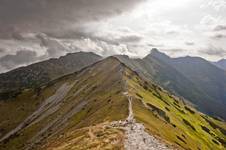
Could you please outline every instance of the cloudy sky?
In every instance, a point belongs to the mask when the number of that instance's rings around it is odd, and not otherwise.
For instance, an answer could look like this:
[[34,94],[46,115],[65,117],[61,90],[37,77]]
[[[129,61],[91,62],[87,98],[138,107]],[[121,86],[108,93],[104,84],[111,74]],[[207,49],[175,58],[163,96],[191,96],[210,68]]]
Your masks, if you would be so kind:
[[194,56],[199,56],[209,60],[215,61],[226,57],[226,0],[128,0],[34,0],[20,0],[19,4],[17,0],[0,0],[0,72],[4,72],[19,66],[25,65],[52,57],[58,57],[69,52],[84,51],[91,51],[103,56],[107,56],[117,54],[126,54],[132,57],[142,57],[148,54],[151,49],[155,47],[173,57],[189,55]]

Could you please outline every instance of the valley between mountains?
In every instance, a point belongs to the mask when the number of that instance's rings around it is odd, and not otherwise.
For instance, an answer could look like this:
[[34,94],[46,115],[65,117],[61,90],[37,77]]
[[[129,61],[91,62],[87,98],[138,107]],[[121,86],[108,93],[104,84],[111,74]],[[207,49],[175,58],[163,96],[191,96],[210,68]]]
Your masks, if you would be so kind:
[[223,120],[201,113],[183,99],[175,96],[159,86],[148,80],[126,65],[116,57],[112,56],[89,65],[74,73],[68,74],[37,87],[23,89],[18,95],[0,101],[0,121],[0,150],[70,150],[105,149],[152,150],[180,149],[203,150],[224,150],[226,147],[226,124]]

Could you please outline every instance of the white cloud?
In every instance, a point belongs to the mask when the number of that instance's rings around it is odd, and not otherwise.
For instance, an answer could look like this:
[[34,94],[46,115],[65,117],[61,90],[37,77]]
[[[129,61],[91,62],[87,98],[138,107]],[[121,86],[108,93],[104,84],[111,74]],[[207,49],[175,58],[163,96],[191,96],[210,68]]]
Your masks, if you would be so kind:
[[210,0],[200,6],[202,8],[207,8],[205,9],[213,8],[217,11],[220,11],[226,8],[226,1],[224,0]]
[[222,53],[218,56],[216,52],[221,51],[226,49],[225,40],[225,31],[215,29],[226,25],[226,9],[225,0],[171,0],[167,1],[163,0],[147,0],[146,2],[141,4],[131,11],[124,12],[119,15],[109,18],[102,17],[98,15],[100,19],[93,19],[96,21],[83,23],[82,25],[70,24],[70,30],[66,31],[58,32],[54,34],[48,34],[48,33],[43,45],[43,41],[36,37],[36,33],[24,33],[20,36],[15,34],[16,39],[10,40],[0,40],[0,49],[4,49],[0,54],[1,57],[7,54],[13,54],[22,49],[27,49],[36,52],[38,56],[45,56],[41,58],[57,57],[68,52],[85,51],[92,51],[103,56],[107,56],[117,54],[126,54],[135,57],[140,57],[144,56],[149,52],[151,48],[156,47],[174,57],[188,55],[204,57],[211,60],[219,59],[226,56],[226,53]]

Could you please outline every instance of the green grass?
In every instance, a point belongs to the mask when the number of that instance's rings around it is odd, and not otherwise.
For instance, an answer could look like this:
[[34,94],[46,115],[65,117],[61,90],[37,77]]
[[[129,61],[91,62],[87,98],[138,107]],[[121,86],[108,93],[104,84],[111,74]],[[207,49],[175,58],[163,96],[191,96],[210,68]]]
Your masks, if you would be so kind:
[[[215,129],[203,118],[203,114],[199,112],[190,106],[184,103],[182,100],[173,98],[169,93],[162,90],[156,86],[143,81],[139,79],[136,75],[132,75],[133,73],[128,70],[126,78],[129,81],[130,93],[133,93],[134,97],[133,106],[136,119],[144,124],[151,133],[159,136],[166,140],[183,148],[188,149],[196,149],[209,150],[214,149],[216,150],[225,149],[225,145],[217,140],[217,136],[218,137],[225,140],[226,136],[217,129]],[[150,104],[161,110],[165,112],[167,116],[170,120],[170,122],[166,121],[162,116],[153,111],[148,109],[143,105],[142,100],[147,104]],[[218,121],[210,117],[208,117],[209,120],[213,120],[213,122],[221,127],[221,128],[225,129],[226,122]],[[210,130],[211,134],[203,130],[201,126],[204,126]]]
[[122,150],[124,146],[123,144],[124,138],[124,131],[117,129],[109,127],[103,127],[107,124],[98,124],[95,126],[93,126],[81,128],[73,131],[64,133],[62,136],[53,138],[49,141],[50,142],[45,144],[40,148],[38,148],[42,150],[48,149],[52,149],[56,148],[59,150],[69,150],[74,149],[78,150],[91,149],[89,150],[101,149],[112,150],[110,149],[118,150]]
[[[133,96],[133,111],[137,121],[143,123],[149,133],[160,137],[166,142],[177,146],[180,148],[196,150],[211,150],[209,149],[220,150],[225,149],[222,144],[226,138],[223,132],[226,128],[226,123],[207,116],[199,112],[181,100],[173,96],[157,86],[144,81],[137,74],[133,72],[118,61],[114,59],[107,59],[83,70],[77,73],[66,76],[53,81],[44,87],[39,91],[35,90],[26,90],[20,95],[14,99],[0,102],[0,112],[7,115],[0,115],[0,127],[4,129],[4,134],[14,128],[30,114],[36,110],[44,100],[53,95],[62,84],[73,84],[73,86],[63,99],[57,110],[49,114],[46,112],[42,113],[47,114],[44,118],[40,117],[32,122],[33,124],[24,128],[6,142],[0,145],[0,150],[7,149],[14,150],[27,148],[27,144],[32,138],[37,137],[34,141],[39,142],[35,144],[35,149],[58,148],[64,150],[72,148],[77,149],[93,149],[97,148],[112,149],[123,149],[122,139],[124,135],[122,130],[110,128],[104,128],[104,123],[107,124],[112,121],[119,120],[124,120],[128,115],[128,102],[127,97],[123,95],[125,88],[124,81],[127,81],[129,94]],[[113,140],[119,140],[119,144],[113,145],[104,139]],[[40,135],[38,134],[41,130],[46,128],[50,123],[54,123],[47,130]],[[91,128],[96,138],[94,139],[88,134]],[[79,110],[72,112],[77,106]],[[83,102],[82,108],[78,107]],[[146,103],[147,109],[143,103]]]
[[[42,101],[49,97],[53,95],[60,86],[65,83],[71,84],[75,83],[68,93],[63,99],[63,101],[58,109],[54,113],[50,114],[38,121],[37,121],[31,126],[26,127],[19,132],[18,136],[14,136],[10,138],[7,142],[0,147],[5,147],[12,150],[20,148],[24,146],[25,143],[29,142],[32,137],[38,137],[34,139],[40,144],[45,142],[46,138],[50,139],[55,137],[62,133],[71,132],[78,129],[95,125],[104,122],[110,122],[114,120],[121,120],[126,118],[128,114],[128,102],[126,97],[122,93],[123,88],[122,79],[121,64],[115,60],[110,60],[105,63],[100,63],[93,67],[88,68],[78,73],[63,77],[52,82],[47,85],[44,89],[39,92],[38,101],[39,102],[36,107],[31,109],[31,111],[27,112],[23,119],[19,119],[15,124],[14,128],[15,127],[40,105]],[[25,96],[28,101],[28,105],[25,107],[30,107],[33,103],[32,97],[38,93],[33,92],[29,95]],[[86,102],[86,104],[76,112],[71,111],[75,108],[82,102]],[[47,126],[52,123],[54,124],[46,130],[43,134],[39,135],[38,133]],[[9,113],[12,115],[9,121],[13,122],[12,118],[16,118],[17,114],[16,115],[13,110]],[[20,96],[13,101],[21,103],[18,99]],[[53,120],[57,119],[56,123],[53,123],[55,121]],[[13,103],[12,106],[16,106]],[[5,118],[1,119],[4,120]]]

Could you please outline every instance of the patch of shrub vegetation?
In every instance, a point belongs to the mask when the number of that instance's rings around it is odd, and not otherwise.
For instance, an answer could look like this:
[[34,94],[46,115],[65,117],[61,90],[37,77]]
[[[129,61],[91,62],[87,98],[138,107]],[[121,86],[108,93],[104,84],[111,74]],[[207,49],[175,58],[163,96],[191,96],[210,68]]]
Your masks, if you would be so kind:
[[160,87],[158,87],[159,92],[160,91],[162,91],[164,90]]
[[108,99],[108,103],[112,102],[111,101],[111,99]]
[[179,104],[179,101],[174,98],[174,102],[178,104]]
[[183,121],[186,125],[190,127],[195,131],[196,131],[195,127],[188,121],[185,119],[183,119]]
[[173,99],[172,98],[174,97],[170,94],[168,94],[169,98]]
[[145,90],[149,90],[148,83],[145,81],[143,86],[142,86]]
[[185,140],[183,140],[180,136],[176,136],[177,138],[178,139],[184,143],[185,144],[187,144]]
[[162,99],[161,95],[158,93],[159,94],[153,93],[154,96],[160,99]]
[[217,125],[213,122],[208,119],[207,119],[204,117],[203,117],[210,125],[212,127],[215,129],[219,129],[221,133],[225,135],[226,137],[226,130],[221,127]]
[[92,91],[96,90],[97,88],[97,86],[93,86],[91,90]]
[[16,98],[17,96],[21,94],[21,90],[16,90],[14,91],[9,91],[1,93],[0,94],[0,100],[7,100],[12,98]]
[[183,114],[187,114],[183,111],[185,110],[178,109],[180,108],[175,107],[177,110]]
[[[153,93],[153,95],[162,101],[167,105],[170,106],[171,105],[162,98],[162,96],[156,90],[156,93]],[[156,94],[157,93],[157,94]]]
[[182,147],[182,145],[175,141],[176,144]]
[[217,139],[225,148],[226,146],[226,140],[219,137],[217,137]]
[[175,129],[177,126],[175,124],[171,123],[171,124]]
[[194,111],[188,107],[187,106],[183,107],[192,114],[195,114],[195,111]]
[[137,96],[141,98],[144,98],[138,93],[136,93]]
[[146,90],[148,90],[148,87],[145,85],[142,87]]
[[186,140],[186,137],[183,133],[182,135]]
[[219,145],[219,142],[217,140],[213,139],[212,140],[215,144]]
[[179,102],[178,104],[175,100],[173,103],[173,104],[178,107],[180,108],[181,106],[179,104]]
[[169,111],[171,110],[167,107],[164,108],[168,111]]
[[170,104],[164,100],[162,100],[166,105],[170,106]]
[[201,125],[202,130],[203,130],[208,133],[211,134],[209,129],[206,127]]
[[170,123],[170,119],[167,115],[166,112],[153,105],[149,103],[146,104],[151,108],[151,109],[154,113],[155,112],[166,121],[169,123]]
[[214,117],[214,116],[211,118],[215,118],[213,119],[220,121],[224,121],[224,120],[218,117]]

